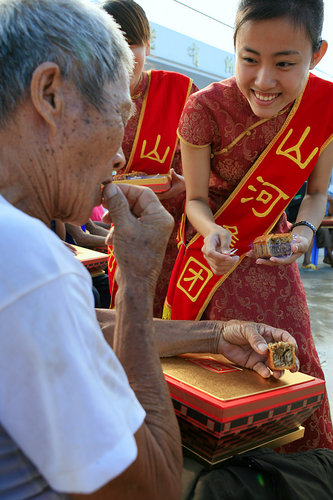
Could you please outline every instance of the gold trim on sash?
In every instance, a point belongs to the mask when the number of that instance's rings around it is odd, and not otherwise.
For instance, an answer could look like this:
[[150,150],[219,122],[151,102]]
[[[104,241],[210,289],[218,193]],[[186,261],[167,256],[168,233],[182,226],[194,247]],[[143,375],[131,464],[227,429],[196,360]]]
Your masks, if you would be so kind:
[[[228,277],[236,268],[242,261],[244,259],[245,255],[244,255],[240,257],[238,261],[233,267],[230,271],[221,276],[221,278],[212,288],[206,299],[206,300],[199,311],[195,319],[196,321],[200,319],[215,292],[219,287]],[[171,318],[171,314],[170,312],[170,316]]]
[[320,149],[320,154],[324,151],[329,144],[333,141],[333,134],[324,142],[323,146]]
[[[189,78],[189,81],[187,93],[184,102],[184,107],[188,99],[192,88],[193,82],[192,78]],[[175,152],[178,144],[179,138],[178,131],[178,127],[176,131],[177,136],[177,140],[176,138],[174,149],[172,153],[172,158],[174,158]]]

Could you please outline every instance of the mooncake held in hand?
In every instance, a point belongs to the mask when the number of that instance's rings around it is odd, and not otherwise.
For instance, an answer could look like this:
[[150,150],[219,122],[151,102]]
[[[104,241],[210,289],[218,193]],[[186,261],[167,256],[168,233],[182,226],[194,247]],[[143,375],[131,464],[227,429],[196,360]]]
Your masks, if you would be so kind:
[[293,237],[291,233],[280,233],[278,234],[269,234],[260,236],[255,239],[253,243],[253,250],[256,258],[285,257],[290,256],[292,252],[292,243]]
[[296,361],[295,346],[293,343],[280,341],[275,343],[268,343],[268,366],[273,370],[282,370],[286,369],[290,370],[296,368]]

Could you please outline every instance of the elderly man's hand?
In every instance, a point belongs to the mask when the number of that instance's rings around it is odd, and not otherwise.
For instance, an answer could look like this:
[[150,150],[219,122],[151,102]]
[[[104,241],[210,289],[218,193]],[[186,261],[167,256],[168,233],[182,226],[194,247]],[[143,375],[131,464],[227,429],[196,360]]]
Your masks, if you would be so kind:
[[[281,341],[294,343],[297,351],[297,345],[295,340],[287,331],[269,326],[265,324],[235,320],[231,320],[225,323],[218,345],[218,353],[222,354],[231,361],[241,366],[252,369],[265,378],[268,378],[272,373],[266,365],[267,359],[267,343]],[[278,379],[283,373],[283,371],[274,371],[273,376]],[[297,358],[296,365],[295,371],[299,370],[299,362]]]
[[166,246],[174,224],[173,218],[163,207],[157,197],[151,189],[132,185],[120,184],[116,186],[112,183],[106,185],[104,189],[104,207],[110,212],[103,217],[103,221],[107,223],[112,222],[114,226],[106,241],[108,245],[112,243],[121,275],[139,279],[146,280],[154,286],[162,265]]

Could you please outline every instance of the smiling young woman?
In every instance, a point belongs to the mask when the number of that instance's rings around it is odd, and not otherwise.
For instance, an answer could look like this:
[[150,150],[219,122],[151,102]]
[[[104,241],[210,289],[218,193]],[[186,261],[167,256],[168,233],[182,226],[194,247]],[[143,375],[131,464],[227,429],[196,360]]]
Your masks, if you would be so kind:
[[261,118],[272,117],[299,96],[305,87],[309,72],[319,61],[325,53],[327,44],[322,42],[318,51],[313,54],[311,40],[303,27],[295,27],[289,18],[281,18],[258,21],[249,21],[241,26],[238,32],[236,40],[236,77],[238,88],[246,98],[254,114]]
[[[333,83],[316,78],[310,72],[326,53],[327,43],[321,40],[323,17],[323,0],[242,0],[237,11],[234,37],[236,57],[236,76],[229,79],[212,84],[190,97],[185,107],[178,127],[186,188],[186,221],[181,236],[182,242],[169,287],[164,316],[174,319],[228,319],[236,317],[253,321],[262,321],[290,331],[297,339],[300,351],[301,371],[324,379],[311,334],[309,312],[296,261],[309,247],[313,234],[311,226],[318,227],[323,217],[326,204],[326,193],[333,161],[333,111],[326,105],[333,99]],[[256,259],[249,252],[255,237],[268,233],[285,233],[291,231],[284,210],[306,179],[307,191],[298,213],[297,222],[304,221],[292,230],[295,240],[292,255],[284,258]],[[326,396],[323,405],[306,424],[305,438],[288,447],[288,451],[317,447],[332,447],[333,436],[328,404]]]

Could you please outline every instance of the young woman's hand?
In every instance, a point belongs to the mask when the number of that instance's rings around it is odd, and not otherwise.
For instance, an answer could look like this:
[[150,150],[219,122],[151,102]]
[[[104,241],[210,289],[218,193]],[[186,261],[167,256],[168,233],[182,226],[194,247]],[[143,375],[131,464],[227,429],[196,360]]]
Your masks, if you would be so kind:
[[172,198],[185,191],[185,181],[183,176],[176,173],[174,169],[172,168],[170,169],[171,181],[171,188],[166,191],[161,193],[157,193],[157,195],[160,200],[164,200]]
[[215,275],[222,275],[230,271],[234,265],[238,262],[239,258],[237,255],[232,255],[232,250],[230,249],[231,237],[230,233],[221,227],[217,227],[216,231],[209,233],[204,239],[204,244],[202,247],[203,254]]
[[[296,235],[292,244],[292,255],[285,257],[258,258],[256,260],[256,264],[261,265],[271,266],[275,266],[291,264],[304,254],[309,249],[312,240],[310,240],[304,236]],[[256,258],[252,249],[246,255],[251,258]]]

